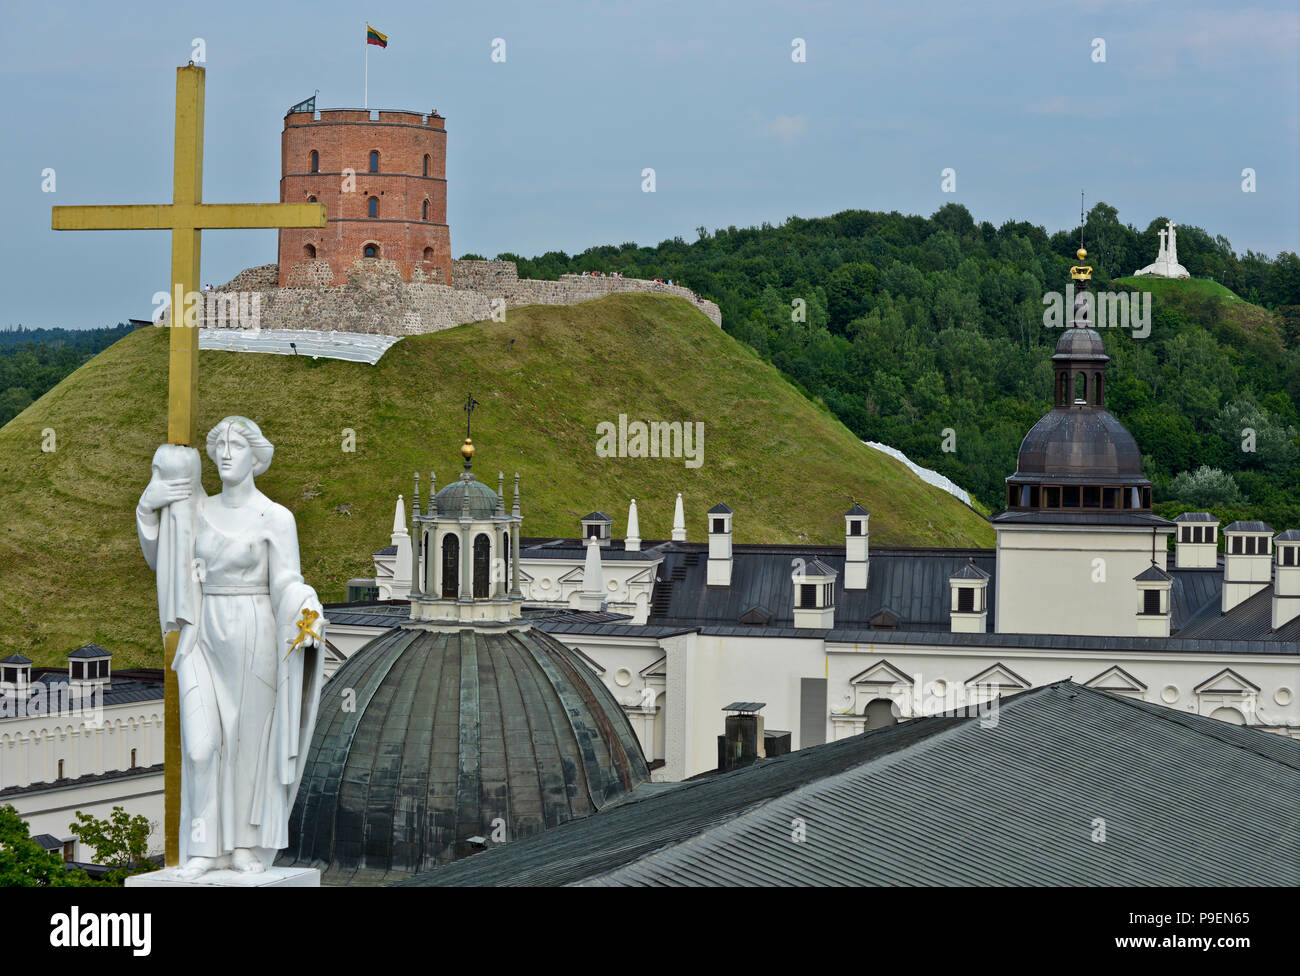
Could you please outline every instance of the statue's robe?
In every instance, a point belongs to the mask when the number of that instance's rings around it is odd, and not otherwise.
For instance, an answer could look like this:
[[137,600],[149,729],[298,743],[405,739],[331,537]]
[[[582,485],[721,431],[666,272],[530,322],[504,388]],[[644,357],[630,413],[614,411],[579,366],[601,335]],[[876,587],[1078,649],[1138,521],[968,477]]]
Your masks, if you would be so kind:
[[220,496],[195,498],[196,523],[192,554],[159,545],[160,534],[166,536],[167,513],[137,512],[139,538],[147,561],[159,574],[160,592],[175,589],[174,573],[199,576],[201,593],[196,640],[182,643],[173,666],[177,672],[181,706],[183,762],[180,843],[181,861],[193,856],[221,858],[237,848],[253,849],[267,866],[288,841],[287,824],[312,737],[323,674],[323,654],[302,644],[289,653],[303,608],[316,603],[316,593],[302,580],[295,521],[288,510],[257,493],[246,505],[239,529],[229,533],[210,522],[204,512],[221,503]]

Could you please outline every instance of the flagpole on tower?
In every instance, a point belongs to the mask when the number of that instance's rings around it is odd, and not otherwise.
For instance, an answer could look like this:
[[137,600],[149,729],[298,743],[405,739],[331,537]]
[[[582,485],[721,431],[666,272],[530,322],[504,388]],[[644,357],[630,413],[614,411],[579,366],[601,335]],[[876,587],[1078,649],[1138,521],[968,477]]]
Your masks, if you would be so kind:
[[363,108],[368,109],[368,52],[370,44],[368,35],[369,27],[367,23],[367,37],[365,45],[365,83],[363,99]]

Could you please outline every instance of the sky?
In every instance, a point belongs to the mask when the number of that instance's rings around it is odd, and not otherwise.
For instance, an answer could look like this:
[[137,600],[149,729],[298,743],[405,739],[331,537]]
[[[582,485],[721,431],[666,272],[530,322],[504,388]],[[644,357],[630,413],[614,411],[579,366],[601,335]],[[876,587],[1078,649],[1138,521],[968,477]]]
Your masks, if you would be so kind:
[[[276,202],[284,112],[319,88],[318,108],[362,105],[366,21],[390,37],[387,49],[369,48],[369,107],[441,111],[448,131],[448,215],[453,253],[520,254],[696,236],[696,227],[750,226],[859,208],[928,215],[949,201],[964,204],[978,221],[1027,220],[1053,231],[1078,226],[1079,191],[1117,207],[1121,220],[1141,228],[1160,215],[1228,237],[1237,253],[1300,249],[1300,8],[1290,2],[1131,2],[1038,0],[784,3],[761,0],[419,3],[260,2],[48,3],[9,8],[1,41],[0,183],[11,190],[0,217],[0,326],[93,327],[148,316],[169,275],[170,235],[163,231],[53,232],[51,205],[170,202],[175,72],[202,38],[206,66],[205,202]],[[276,261],[275,231],[205,231],[202,280],[220,285],[244,268]],[[655,170],[655,193],[642,192],[644,169]],[[1256,191],[1241,191],[1246,168],[1255,171]],[[947,168],[955,171],[955,193],[940,188]],[[55,192],[43,192],[45,170],[55,170]],[[505,61],[492,59],[496,38],[504,41]],[[791,57],[802,38],[806,61]]]

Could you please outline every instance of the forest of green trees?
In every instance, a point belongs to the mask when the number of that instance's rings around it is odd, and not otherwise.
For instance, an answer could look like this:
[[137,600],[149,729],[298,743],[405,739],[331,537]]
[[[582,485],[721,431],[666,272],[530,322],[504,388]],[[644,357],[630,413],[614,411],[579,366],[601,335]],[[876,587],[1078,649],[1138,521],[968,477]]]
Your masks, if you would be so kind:
[[28,329],[21,326],[0,329],[0,426],[6,423],[79,366],[132,330],[130,324],[120,323],[116,326],[88,330],[46,329]]
[[[864,439],[882,441],[950,477],[992,510],[1000,507],[1022,437],[1050,406],[1052,349],[1060,332],[1044,327],[1044,294],[1064,290],[1080,239],[1079,227],[1054,233],[1026,222],[976,223],[964,206],[950,203],[929,217],[852,210],[819,219],[790,218],[780,227],[697,229],[698,240],[596,247],[572,256],[554,251],[529,260],[510,253],[522,276],[551,279],[562,273],[620,271],[627,276],[671,279],[720,304],[725,330],[755,349]],[[1300,349],[1300,260],[1295,253],[1236,255],[1228,241],[1192,226],[1178,227],[1179,259],[1195,278],[1211,278],[1247,301],[1272,311],[1245,317],[1203,288],[1164,288],[1154,302],[1151,335],[1139,340],[1123,329],[1102,329],[1111,365],[1107,405],[1138,439],[1161,513],[1208,507],[1224,518],[1262,518],[1277,528],[1300,527]],[[1097,290],[1155,260],[1165,217],[1156,218],[1142,232],[1121,222],[1115,208],[1099,202],[1088,214],[1083,231]],[[944,452],[944,430],[950,428],[955,451]]]

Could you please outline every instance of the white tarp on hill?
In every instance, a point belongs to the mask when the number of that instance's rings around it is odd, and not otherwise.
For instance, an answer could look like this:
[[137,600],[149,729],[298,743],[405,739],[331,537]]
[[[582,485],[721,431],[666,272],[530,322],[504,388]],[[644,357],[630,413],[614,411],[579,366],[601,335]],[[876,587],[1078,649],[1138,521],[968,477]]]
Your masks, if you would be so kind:
[[915,474],[927,483],[944,490],[965,503],[971,506],[971,500],[968,493],[946,477],[930,469],[922,467],[916,464],[900,451],[878,442],[862,442],[869,446],[902,462]]
[[387,335],[332,331],[266,329],[262,330],[221,328],[217,329],[200,329],[199,349],[304,356],[335,359],[376,364],[390,346],[402,337]]

